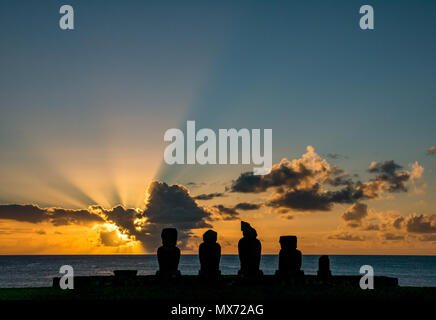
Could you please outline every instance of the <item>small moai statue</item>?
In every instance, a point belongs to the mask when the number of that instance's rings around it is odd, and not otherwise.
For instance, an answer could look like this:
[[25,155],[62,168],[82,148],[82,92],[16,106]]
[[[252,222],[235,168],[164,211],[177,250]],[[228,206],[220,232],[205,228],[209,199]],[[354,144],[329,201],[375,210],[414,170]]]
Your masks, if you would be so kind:
[[330,261],[328,256],[326,255],[322,255],[319,259],[317,275],[321,278],[328,278],[332,276],[330,268]]
[[212,230],[207,230],[203,235],[203,240],[204,242],[200,244],[199,249],[199,256],[201,268],[199,272],[199,276],[210,277],[217,277],[221,275],[221,273],[219,269],[219,265],[221,256],[221,246],[217,242],[217,233]]
[[279,255],[279,268],[275,274],[281,277],[294,277],[303,276],[305,273],[301,270],[302,260],[302,256],[301,252],[297,248],[297,236],[281,236],[280,241],[281,249]]
[[180,249],[176,247],[177,241],[177,230],[174,228],[164,228],[161,234],[162,242],[162,246],[158,248],[157,254],[159,266],[159,270],[155,275],[166,278],[170,278],[180,276],[180,271],[178,270],[178,266],[180,258]]
[[263,275],[263,272],[259,269],[260,265],[261,255],[261,244],[257,237],[257,233],[255,229],[251,227],[249,223],[241,221],[241,230],[243,233],[243,238],[240,239],[238,243],[238,248],[240,263],[241,268],[237,274],[244,277],[258,277]]

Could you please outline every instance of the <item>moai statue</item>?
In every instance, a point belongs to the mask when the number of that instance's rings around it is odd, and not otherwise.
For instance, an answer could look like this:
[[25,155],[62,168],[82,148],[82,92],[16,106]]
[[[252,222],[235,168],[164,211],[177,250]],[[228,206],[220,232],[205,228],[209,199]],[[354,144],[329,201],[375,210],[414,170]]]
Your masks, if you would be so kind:
[[201,268],[199,274],[200,276],[209,277],[215,277],[220,276],[221,273],[219,269],[219,266],[221,254],[221,246],[217,242],[217,233],[212,230],[207,230],[203,235],[203,240],[204,242],[200,244],[199,251],[199,256]]
[[250,224],[243,221],[241,221],[241,230],[243,233],[243,238],[239,239],[238,248],[241,269],[240,267],[238,274],[244,277],[256,277],[264,275],[260,269],[259,270],[260,265],[261,255],[261,244],[257,237],[257,233],[255,229],[250,226]]
[[319,259],[319,261],[318,266],[319,264],[317,275],[321,278],[328,278],[332,276],[330,268],[330,261],[328,256],[326,255],[322,255]]
[[281,249],[279,255],[279,268],[275,274],[281,277],[296,277],[303,276],[304,272],[301,270],[302,260],[302,256],[301,252],[297,248],[297,236],[281,236],[280,241]]
[[178,270],[178,266],[180,258],[180,249],[176,247],[177,239],[177,230],[174,228],[164,228],[161,234],[162,242],[162,246],[158,248],[157,254],[159,266],[159,271],[155,274],[161,277],[170,278],[180,276],[180,271]]

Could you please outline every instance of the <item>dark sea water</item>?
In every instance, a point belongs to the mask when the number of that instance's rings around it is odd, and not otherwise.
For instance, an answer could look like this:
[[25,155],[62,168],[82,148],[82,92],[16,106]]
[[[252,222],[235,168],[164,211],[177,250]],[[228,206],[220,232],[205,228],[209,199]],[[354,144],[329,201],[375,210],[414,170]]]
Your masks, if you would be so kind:
[[[0,287],[46,287],[51,286],[53,277],[59,276],[59,268],[63,265],[72,265],[75,275],[112,275],[113,270],[120,269],[136,269],[140,275],[154,274],[157,269],[157,260],[155,255],[70,255],[66,256],[53,255],[49,256],[0,256]],[[375,275],[397,277],[401,286],[415,286],[420,287],[431,286],[436,287],[436,256],[364,256],[330,255],[332,273],[336,275],[359,275],[359,270],[362,265],[371,265],[374,269]],[[198,274],[199,264],[198,255],[182,255],[179,268],[183,274],[191,275]],[[222,255],[220,267],[222,274],[232,275],[237,274],[239,267],[238,255]],[[261,263],[261,267],[265,274],[274,274],[278,264],[278,255],[263,255]],[[319,255],[304,255],[302,268],[306,274],[316,274]]]

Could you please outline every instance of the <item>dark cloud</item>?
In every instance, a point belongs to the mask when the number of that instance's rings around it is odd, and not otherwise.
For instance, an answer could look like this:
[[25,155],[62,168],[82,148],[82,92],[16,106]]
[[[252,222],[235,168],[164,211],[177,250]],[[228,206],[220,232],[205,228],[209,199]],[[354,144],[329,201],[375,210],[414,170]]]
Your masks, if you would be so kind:
[[239,214],[236,210],[235,208],[227,207],[223,205],[217,205],[213,207],[218,210],[220,217],[224,220],[234,220],[239,218]]
[[194,197],[195,200],[210,200],[219,197],[221,197],[225,194],[217,192],[216,193],[202,194],[199,195]]
[[238,210],[246,211],[255,210],[256,210],[262,207],[262,204],[251,203],[245,202],[241,202],[243,203],[239,203],[232,207],[228,207],[224,205],[220,204],[213,207],[215,210],[216,215],[218,215],[219,219],[226,220],[232,220],[239,219],[239,214]]
[[404,223],[405,223],[406,229],[408,232],[415,233],[420,233],[424,234],[429,233],[436,233],[436,215],[425,215],[421,214],[421,215],[412,214],[411,216],[407,217]]
[[233,209],[240,210],[246,210],[244,211],[252,210],[256,210],[260,208],[261,208],[262,204],[251,203],[241,202],[243,203],[239,203],[233,207],[235,208]]
[[231,192],[254,193],[258,193],[263,192],[272,187],[282,187],[293,188],[298,186],[305,180],[316,174],[306,167],[304,163],[297,163],[294,168],[294,164],[285,159],[278,164],[274,165],[270,173],[266,175],[255,175],[251,172],[247,172],[240,175],[232,184],[230,188]]
[[371,173],[379,173],[375,178],[370,180],[370,182],[377,182],[381,183],[386,182],[387,184],[385,188],[390,192],[399,192],[401,191],[406,192],[407,190],[406,184],[409,180],[411,176],[408,171],[398,171],[403,168],[392,160],[381,163],[373,162],[370,166],[368,170]]
[[363,218],[364,219],[368,214],[367,209],[367,205],[362,203],[356,202],[342,214],[342,219],[347,222],[352,226],[353,224],[356,225],[360,225]]
[[394,218],[393,223],[392,221],[392,226],[396,229],[401,229],[403,225],[404,219],[405,221],[404,217],[399,216],[399,217]]
[[22,222],[37,223],[49,220],[46,210],[42,209],[35,205],[21,205],[14,204],[10,205],[0,205],[0,219],[14,220],[17,221]]
[[161,243],[160,235],[162,228],[169,227],[173,227],[177,228],[182,248],[186,247],[188,237],[191,235],[191,229],[208,228],[213,227],[208,223],[211,213],[198,205],[194,199],[190,195],[188,189],[179,185],[169,185],[163,182],[155,181],[150,184],[148,189],[149,197],[144,211],[140,216],[147,221],[141,227],[141,231],[135,232],[136,237],[140,240],[148,251],[154,251]]
[[55,208],[40,208],[35,205],[15,205],[0,205],[0,219],[4,219],[13,220],[21,222],[37,223],[44,222],[51,222],[54,226],[74,224],[92,224],[104,222],[102,218],[97,215],[86,210],[79,210]]
[[243,203],[239,203],[233,207],[228,207],[221,204],[217,205],[216,205],[212,208],[215,208],[220,218],[224,220],[234,220],[239,218],[239,214],[238,210],[248,211],[253,210],[257,210],[263,205],[261,204],[242,202]]
[[405,236],[403,235],[399,235],[391,233],[384,233],[382,236],[383,239],[386,240],[393,241],[404,240],[405,238]]
[[349,241],[364,241],[364,238],[357,235],[354,235],[347,232],[343,232],[339,233],[333,234],[329,236],[328,235],[328,239],[340,240]]
[[84,209],[80,210],[69,209],[57,208],[48,208],[46,210],[49,216],[51,223],[56,226],[76,224],[82,225],[86,225],[99,223],[103,223],[104,219],[96,214]]
[[132,236],[138,236],[137,231],[138,226],[134,223],[135,219],[140,217],[140,213],[133,209],[126,209],[121,206],[118,206],[111,209],[105,209],[100,206],[92,206],[91,209],[93,212],[97,212],[100,216],[104,218],[104,221],[115,224],[119,228],[122,233]]
[[347,203],[352,203],[362,197],[360,191],[347,187],[337,191],[326,191],[322,190],[321,185],[317,184],[308,189],[294,189],[281,193],[276,193],[265,205],[278,208],[283,207],[293,209],[299,211],[327,211],[331,210],[334,204]]
[[[362,229],[362,230],[367,231],[376,231],[380,230],[380,229],[379,225],[375,224],[369,224],[365,226]],[[361,226],[359,225],[361,224],[357,225],[357,226]]]

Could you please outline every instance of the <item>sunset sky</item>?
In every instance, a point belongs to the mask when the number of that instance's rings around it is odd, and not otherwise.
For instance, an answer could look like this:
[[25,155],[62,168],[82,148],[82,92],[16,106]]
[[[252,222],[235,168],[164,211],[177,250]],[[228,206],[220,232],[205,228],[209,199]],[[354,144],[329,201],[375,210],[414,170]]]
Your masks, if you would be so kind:
[[[375,31],[363,31],[358,26],[361,1],[116,1],[69,1],[75,12],[75,31],[63,31],[59,27],[61,1],[7,1],[0,4],[0,254],[78,254],[153,253],[160,242],[160,231],[164,226],[178,227],[182,253],[196,253],[203,233],[210,228],[216,230],[224,254],[237,254],[237,241],[241,237],[240,220],[247,221],[256,229],[265,254],[277,254],[279,235],[297,235],[299,249],[305,254],[436,254],[436,44],[434,40],[436,3],[428,1],[374,1]],[[253,165],[166,165],[163,160],[165,131],[170,128],[186,129],[186,120],[195,120],[198,128],[272,129],[274,166],[270,175],[250,176]]]

